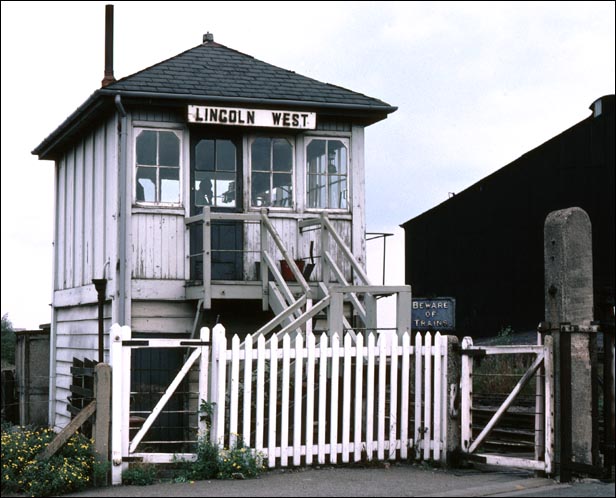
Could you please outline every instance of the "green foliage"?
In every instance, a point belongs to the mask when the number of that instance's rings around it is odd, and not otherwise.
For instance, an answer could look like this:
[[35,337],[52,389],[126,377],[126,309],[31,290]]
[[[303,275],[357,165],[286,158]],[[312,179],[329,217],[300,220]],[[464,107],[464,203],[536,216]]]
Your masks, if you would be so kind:
[[34,458],[53,440],[55,433],[50,429],[32,429],[21,427],[5,428],[3,425],[2,436],[2,492],[15,492],[22,493],[32,496],[45,496],[56,495],[79,490],[90,485],[94,459],[92,443],[80,434],[75,434],[69,440],[54,456],[46,460],[38,461]]
[[8,314],[2,315],[1,324],[1,354],[2,364],[15,365],[15,352],[16,336],[11,322],[8,318]]
[[243,479],[256,477],[263,472],[264,468],[263,458],[261,454],[244,446],[242,438],[238,436],[235,443],[231,448],[222,449],[217,445],[211,442],[208,437],[204,436],[198,441],[196,461],[190,462],[181,462],[182,466],[175,480],[177,482],[187,482],[195,480],[220,479]]
[[214,408],[216,404],[215,402],[210,402],[205,400],[201,400],[201,403],[199,408],[200,418],[201,421],[205,421],[208,427],[211,425],[213,413]]
[[244,446],[242,438],[238,437],[232,448],[221,450],[219,454],[219,468],[217,476],[218,479],[243,479],[256,477],[264,470],[264,464],[262,456],[258,453]]
[[206,435],[199,439],[196,452],[197,456],[196,460],[192,462],[183,462],[177,478],[185,482],[195,480],[206,480],[216,478],[218,473],[219,447],[209,441],[209,437]]
[[122,480],[123,484],[132,485],[139,485],[141,486],[150,485],[154,483],[157,477],[157,471],[155,465],[147,463],[136,463],[130,465],[129,469],[122,474]]
[[108,485],[108,479],[109,473],[111,469],[111,462],[107,461],[100,461],[97,459],[95,459],[93,465],[92,473],[93,477],[93,485],[96,487],[103,487]]
[[500,331],[497,333],[498,337],[505,340],[505,342],[509,342],[510,341],[506,341],[511,339],[514,333],[514,329],[509,325],[505,327],[502,327]]

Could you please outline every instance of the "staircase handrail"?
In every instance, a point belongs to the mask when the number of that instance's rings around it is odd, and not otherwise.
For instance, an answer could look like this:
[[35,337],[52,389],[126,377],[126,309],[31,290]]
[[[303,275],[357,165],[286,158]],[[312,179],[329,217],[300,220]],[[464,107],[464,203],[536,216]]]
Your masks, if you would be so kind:
[[262,226],[265,227],[280,251],[283,258],[286,262],[293,275],[307,297],[311,298],[311,290],[302,273],[293,258],[289,254],[284,244],[277,231],[269,219],[266,209],[261,209],[261,216]]

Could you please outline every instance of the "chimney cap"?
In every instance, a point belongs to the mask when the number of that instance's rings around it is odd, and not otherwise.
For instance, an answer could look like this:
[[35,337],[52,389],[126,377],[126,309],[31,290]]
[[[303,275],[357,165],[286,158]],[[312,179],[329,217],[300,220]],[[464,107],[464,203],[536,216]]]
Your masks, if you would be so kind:
[[595,119],[603,114],[613,114],[615,105],[614,106],[615,98],[614,94],[609,94],[598,98],[588,107],[592,111],[592,115]]
[[203,35],[203,43],[212,42],[214,41],[214,35],[208,31],[207,33]]

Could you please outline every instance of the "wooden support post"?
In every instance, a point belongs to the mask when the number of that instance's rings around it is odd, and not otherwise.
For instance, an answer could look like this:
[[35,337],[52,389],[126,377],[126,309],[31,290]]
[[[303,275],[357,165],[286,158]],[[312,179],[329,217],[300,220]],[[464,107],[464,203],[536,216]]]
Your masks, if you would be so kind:
[[328,317],[328,331],[330,339],[334,334],[338,334],[341,338],[343,335],[343,298],[344,296],[342,292],[332,292],[331,297],[331,302]]
[[[109,364],[102,363],[98,363],[95,368],[95,375],[94,394],[96,402],[96,410],[95,423],[93,429],[93,436],[94,440],[96,457],[99,463],[109,462],[109,449],[111,413],[111,368]],[[105,481],[100,483],[94,483],[98,486],[103,485],[107,485],[107,476],[105,476]]]
[[205,206],[203,209],[203,271],[204,300],[203,304],[204,308],[208,310],[211,309],[211,287],[212,265],[212,246],[211,248],[212,238],[211,232],[212,228],[211,211],[210,206]]
[[411,333],[411,292],[409,286],[409,290],[405,292],[397,292],[396,311],[396,323],[398,339],[400,340],[405,332]]
[[[461,360],[461,442],[463,451],[468,452],[472,441],[472,390],[473,360],[472,356],[463,354]],[[468,337],[464,337],[462,343],[462,350],[472,347],[473,343],[472,338]]]

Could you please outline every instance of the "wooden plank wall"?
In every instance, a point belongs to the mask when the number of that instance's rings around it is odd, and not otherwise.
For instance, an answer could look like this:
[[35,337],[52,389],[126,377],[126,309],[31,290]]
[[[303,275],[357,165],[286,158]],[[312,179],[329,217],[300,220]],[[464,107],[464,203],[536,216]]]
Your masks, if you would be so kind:
[[55,247],[55,267],[54,290],[61,290],[90,285],[92,278],[102,278],[105,263],[113,258],[117,230],[115,224],[117,208],[117,135],[113,129],[114,119],[110,120],[85,136],[83,140],[65,154],[57,163],[57,183]]
[[183,214],[155,214],[133,213],[132,218],[132,279],[185,279],[185,235],[186,231]]
[[[70,394],[70,387],[72,380],[71,368],[74,358],[82,359],[98,357],[98,311],[97,304],[77,307],[59,308],[55,310],[56,326],[56,367],[55,392],[56,406],[55,429],[64,428],[70,421],[70,414],[67,407]],[[104,325],[106,331],[111,327],[111,305],[107,304],[104,308]],[[109,351],[109,336],[106,332],[104,340],[105,351]]]

